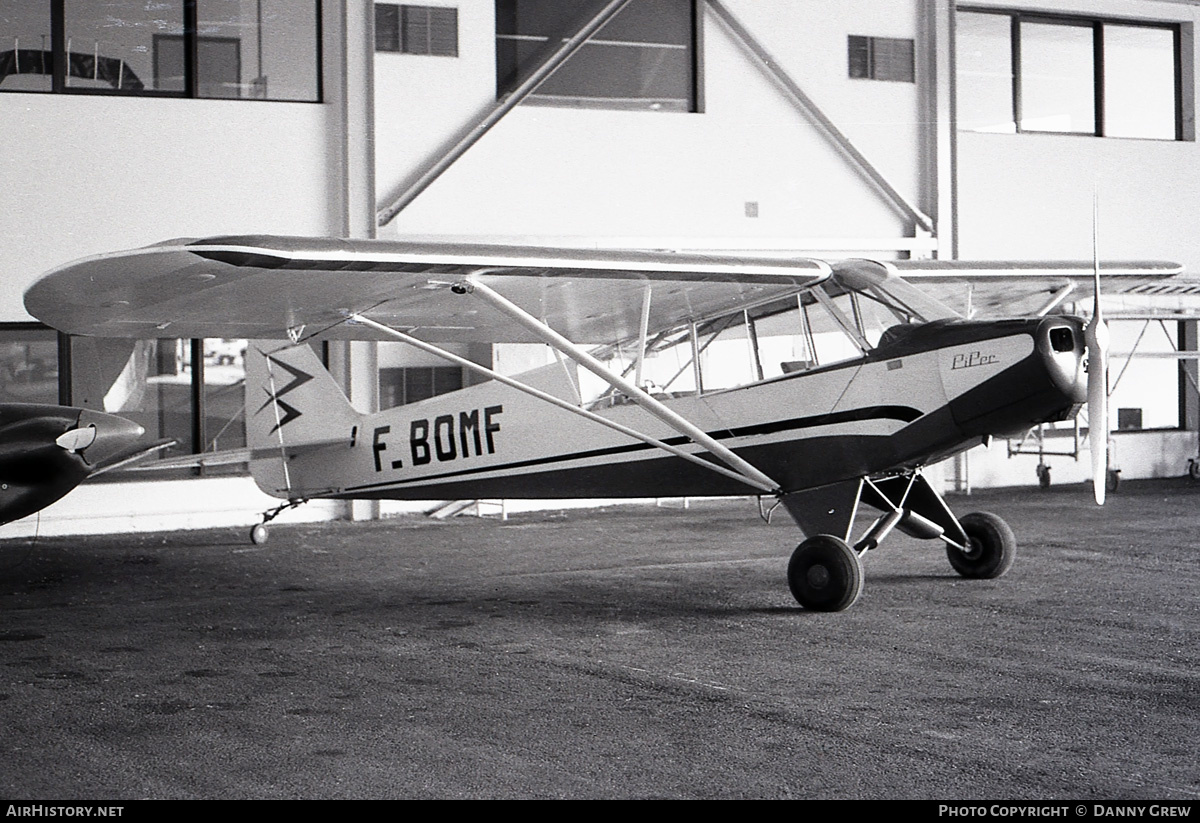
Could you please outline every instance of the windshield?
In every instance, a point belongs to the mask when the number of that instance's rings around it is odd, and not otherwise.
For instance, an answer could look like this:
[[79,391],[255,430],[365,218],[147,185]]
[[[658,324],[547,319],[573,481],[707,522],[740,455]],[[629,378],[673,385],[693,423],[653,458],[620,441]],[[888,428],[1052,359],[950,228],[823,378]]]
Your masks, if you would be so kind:
[[[847,260],[833,265],[830,279],[778,300],[710,320],[652,335],[640,359],[636,340],[612,345],[592,352],[613,371],[633,379],[653,395],[668,397],[726,389],[860,357],[875,348],[888,330],[907,325],[960,316],[904,280],[885,264],[867,260]],[[598,379],[582,376],[583,398],[599,405],[626,402],[622,396]]]

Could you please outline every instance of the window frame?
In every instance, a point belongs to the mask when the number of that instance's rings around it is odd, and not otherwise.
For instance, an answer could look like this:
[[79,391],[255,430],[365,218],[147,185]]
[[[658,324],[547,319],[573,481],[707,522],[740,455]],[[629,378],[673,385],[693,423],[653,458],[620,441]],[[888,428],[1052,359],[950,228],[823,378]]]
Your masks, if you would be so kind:
[[[686,102],[683,108],[622,103],[636,98],[615,95],[601,100],[581,94],[552,97],[539,97],[536,91],[522,100],[524,104],[573,109],[588,110],[644,112],[682,114],[703,112],[702,66],[703,44],[703,18],[700,0],[679,0],[687,4],[689,17],[687,49],[688,53],[687,65],[688,77]],[[496,98],[501,99],[520,86],[529,73],[522,70],[519,59],[510,76],[500,70],[498,44],[501,39],[527,39],[536,35],[500,33],[499,0],[496,4],[494,41],[497,45]],[[642,0],[646,2],[661,2],[661,0]],[[545,40],[548,48],[550,39],[549,35]]]
[[[1184,128],[1183,23],[1179,22],[1120,18],[970,6],[959,6],[955,13],[983,14],[1009,18],[1009,53],[1012,76],[1009,104],[1015,134],[1039,134],[1100,137],[1110,139],[1154,140],[1162,142],[1179,142],[1187,139]],[[1092,105],[1095,126],[1092,131],[1062,131],[1029,128],[1022,125],[1023,118],[1021,22],[1089,28],[1092,36]],[[1172,36],[1173,60],[1173,102],[1174,134],[1173,138],[1107,135],[1104,31],[1107,25],[1169,31]]]
[[6,89],[0,86],[0,94],[50,94],[137,97],[152,97],[215,100],[243,100],[261,102],[324,103],[323,30],[323,0],[313,0],[315,17],[313,53],[316,69],[313,96],[305,99],[246,96],[230,97],[202,95],[199,80],[198,41],[207,38],[199,33],[200,27],[197,0],[175,0],[182,5],[184,56],[184,87],[182,91],[167,91],[155,89],[90,88],[70,85],[69,81],[70,59],[67,49],[65,0],[44,0],[49,6],[51,80],[50,89]]
[[[179,453],[200,455],[205,453],[214,433],[207,430],[206,422],[211,391],[218,385],[205,382],[205,341],[201,339],[182,339],[188,374],[188,442],[180,442],[177,447]],[[77,339],[37,321],[0,322],[0,332],[33,332],[53,337],[56,345],[57,379],[57,399],[27,401],[7,400],[3,402],[34,402],[67,407],[82,408],[82,403],[75,400],[72,342]],[[205,467],[204,474],[246,474],[245,468],[233,471]],[[116,472],[103,476],[103,481],[113,481],[135,479]],[[193,475],[200,472],[186,469],[176,473],[181,476]],[[180,338],[159,338],[160,342],[177,342]],[[148,435],[147,442],[154,439],[153,435]]]
[[[848,78],[854,80],[870,80],[880,82],[905,83],[911,84],[916,82],[916,45],[914,39],[906,38],[848,34],[847,39],[848,61]],[[881,46],[887,48],[897,46],[905,46],[904,76],[890,76],[894,73],[882,69],[893,68],[898,64],[893,60],[878,60],[877,56]],[[862,55],[861,63],[856,59],[856,55]]]
[[[459,20],[457,7],[424,5],[401,4],[399,17],[400,29],[400,52],[404,54],[437,57],[459,57],[458,44]],[[449,26],[452,19],[454,39],[453,51],[434,50],[434,41],[435,19],[439,14],[444,17],[443,23]],[[410,35],[411,27],[410,22],[416,15],[423,15],[426,37],[421,49],[417,51]]]

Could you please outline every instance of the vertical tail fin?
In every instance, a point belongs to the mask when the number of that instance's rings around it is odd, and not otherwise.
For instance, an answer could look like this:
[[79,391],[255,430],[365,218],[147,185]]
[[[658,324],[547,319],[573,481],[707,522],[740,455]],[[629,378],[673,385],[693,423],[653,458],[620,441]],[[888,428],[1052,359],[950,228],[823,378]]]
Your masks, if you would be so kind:
[[246,352],[246,412],[247,444],[251,452],[251,473],[262,490],[275,496],[293,497],[293,480],[288,473],[288,451],[304,447],[348,441],[361,416],[353,407],[311,347],[305,344],[280,346],[279,341],[251,341]]

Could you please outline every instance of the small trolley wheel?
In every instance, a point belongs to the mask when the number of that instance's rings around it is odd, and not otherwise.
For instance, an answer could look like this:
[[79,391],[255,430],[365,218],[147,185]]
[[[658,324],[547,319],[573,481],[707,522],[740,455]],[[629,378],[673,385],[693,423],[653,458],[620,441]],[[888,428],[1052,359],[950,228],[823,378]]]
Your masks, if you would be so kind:
[[269,534],[268,528],[265,524],[261,523],[256,525],[251,529],[250,536],[251,542],[256,545],[266,544]]
[[968,578],[987,579],[996,578],[1007,572],[1014,562],[1016,553],[1016,539],[1011,529],[1003,519],[989,512],[974,512],[961,518],[960,523],[968,539],[968,550],[964,551],[952,545],[947,545],[947,553],[950,564],[961,575]]
[[862,590],[863,570],[859,555],[844,541],[832,535],[817,535],[803,541],[792,554],[788,567],[788,581],[792,594],[800,605],[809,610],[830,612],[845,610],[856,602]]

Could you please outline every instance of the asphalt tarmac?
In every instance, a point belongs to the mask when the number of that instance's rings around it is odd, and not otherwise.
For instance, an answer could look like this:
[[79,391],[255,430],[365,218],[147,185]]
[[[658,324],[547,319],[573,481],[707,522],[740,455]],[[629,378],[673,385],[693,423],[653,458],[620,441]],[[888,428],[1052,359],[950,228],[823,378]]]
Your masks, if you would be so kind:
[[145,798],[848,798],[1196,801],[1200,796],[1200,487],[1173,480],[1126,484],[1099,510],[1081,486],[984,492],[949,498],[957,513],[986,509],[1008,518],[1021,544],[1016,565],[1002,580],[969,582],[954,575],[939,544],[896,535],[867,557],[864,595],[849,612],[816,615],[794,605],[783,573],[799,533],[781,510],[768,526],[752,501],[695,502],[690,508],[627,507],[440,522],[421,518],[295,526],[276,520],[269,544],[252,547],[242,530],[7,541],[0,548],[0,798],[122,801]]

